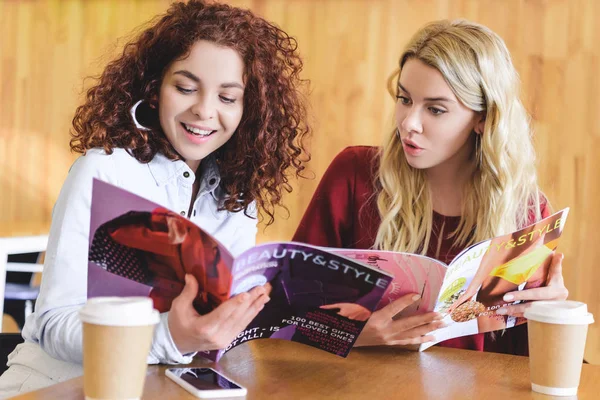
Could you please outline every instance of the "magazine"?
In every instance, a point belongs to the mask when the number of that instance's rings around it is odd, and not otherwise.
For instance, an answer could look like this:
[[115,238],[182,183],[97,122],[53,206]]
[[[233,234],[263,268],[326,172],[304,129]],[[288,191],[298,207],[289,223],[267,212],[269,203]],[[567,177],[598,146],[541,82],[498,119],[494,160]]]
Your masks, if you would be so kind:
[[343,357],[347,356],[355,341],[392,280],[391,274],[378,268],[317,247],[292,242],[268,243],[255,246],[234,257],[227,249],[213,237],[183,216],[115,186],[96,179],[93,183],[88,260],[88,297],[107,296],[148,296],[153,299],[154,307],[161,312],[169,311],[173,300],[183,290],[186,274],[193,274],[199,283],[199,291],[193,305],[200,314],[206,314],[231,297],[257,286],[269,283],[271,288],[269,301],[257,316],[226,349],[202,353],[208,359],[217,360],[227,351],[250,340],[261,338],[285,339],[309,345]]
[[242,333],[225,349],[204,354],[208,359],[217,360],[227,351],[246,341],[261,338],[275,338],[296,341],[346,357],[371,314],[406,294],[417,293],[421,298],[395,316],[407,316],[434,311],[441,313],[447,326],[431,333],[436,341],[420,345],[421,351],[450,338],[510,328],[527,321],[523,318],[497,315],[495,309],[519,302],[505,302],[502,297],[509,292],[544,286],[552,255],[558,244],[568,213],[567,208],[523,229],[469,246],[457,255],[448,265],[423,255],[387,251],[327,248],[292,242],[265,243],[251,248],[235,257],[213,237],[183,216],[115,186],[95,179],[93,186],[88,274],[88,297],[105,296],[150,296],[159,312],[169,311],[172,300],[183,290],[185,273],[192,273],[201,287],[193,306],[203,315],[230,297],[259,285],[271,283],[270,301]]
[[364,262],[393,274],[394,278],[376,309],[381,308],[405,294],[416,293],[421,295],[421,299],[402,311],[398,316],[411,315],[433,311],[441,313],[447,326],[431,333],[436,340],[419,346],[420,352],[446,339],[510,328],[526,322],[525,318],[495,314],[497,309],[518,303],[503,300],[505,293],[544,286],[553,253],[557,246],[565,224],[569,209],[566,208],[538,222],[512,233],[474,244],[461,252],[447,265],[433,258],[414,254],[373,250],[328,249],[338,254]]

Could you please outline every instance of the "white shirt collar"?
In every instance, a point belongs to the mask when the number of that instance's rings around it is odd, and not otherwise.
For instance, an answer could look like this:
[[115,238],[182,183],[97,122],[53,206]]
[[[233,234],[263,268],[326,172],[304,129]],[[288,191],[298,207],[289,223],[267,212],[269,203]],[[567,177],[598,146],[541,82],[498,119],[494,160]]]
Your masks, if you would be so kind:
[[[188,179],[191,185],[194,181],[194,176],[195,172],[182,160],[176,160],[174,161],[169,159],[161,153],[157,153],[153,159],[147,164],[150,171],[158,186],[162,186],[178,179]],[[218,166],[216,162],[215,156],[212,154],[202,160],[201,167],[202,174],[200,182],[199,195],[209,191],[217,201],[224,191],[217,191],[221,180]]]

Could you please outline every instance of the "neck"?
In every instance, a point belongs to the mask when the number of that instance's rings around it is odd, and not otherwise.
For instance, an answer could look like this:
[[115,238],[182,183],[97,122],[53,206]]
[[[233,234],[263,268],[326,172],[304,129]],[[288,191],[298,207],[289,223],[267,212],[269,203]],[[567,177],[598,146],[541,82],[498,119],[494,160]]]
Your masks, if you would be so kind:
[[433,207],[434,211],[446,216],[460,216],[462,211],[463,194],[467,183],[471,180],[476,168],[475,164],[471,162],[463,162],[457,163],[446,163],[426,170],[425,173],[430,188]]
[[189,166],[191,170],[195,172],[197,176],[201,171],[200,170],[200,168],[201,160],[186,160],[185,163]]

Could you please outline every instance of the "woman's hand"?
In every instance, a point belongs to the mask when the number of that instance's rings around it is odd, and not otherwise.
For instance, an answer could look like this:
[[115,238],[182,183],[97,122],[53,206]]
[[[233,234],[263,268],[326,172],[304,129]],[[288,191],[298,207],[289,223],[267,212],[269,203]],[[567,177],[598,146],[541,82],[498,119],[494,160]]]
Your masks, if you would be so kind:
[[446,313],[451,314],[457,307],[470,300],[474,297],[477,292],[478,288],[473,289],[472,286],[468,286],[470,287],[462,294],[459,297],[455,302],[451,304]]
[[366,321],[371,315],[371,311],[364,307],[358,304],[352,303],[334,303],[336,304],[331,304],[320,306],[321,309],[339,309],[337,314],[353,320],[362,321]]
[[180,295],[173,300],[168,319],[169,331],[176,346],[182,354],[200,351],[221,349],[227,347],[243,329],[247,326],[270,299],[267,294],[267,290],[262,286],[257,286],[247,292],[241,293],[225,301],[208,314],[201,315],[192,307],[198,291],[198,282],[191,274],[186,274],[185,279],[186,284]]
[[434,312],[395,319],[394,318],[397,314],[421,297],[416,294],[408,294],[403,296],[381,309],[373,313],[357,340],[355,346],[394,345],[400,345],[419,344],[435,340],[432,335],[426,334],[446,325],[441,321],[442,315]]
[[[562,262],[564,258],[564,254],[560,253],[553,253],[552,260],[548,271],[547,282],[546,286],[519,291],[510,292],[504,295],[503,300],[507,302],[522,301],[557,300],[565,300],[568,296],[568,291],[564,284],[562,272]],[[496,313],[502,315],[508,315],[518,317],[522,317],[525,309],[529,307],[531,303],[520,304],[503,307],[497,310]]]

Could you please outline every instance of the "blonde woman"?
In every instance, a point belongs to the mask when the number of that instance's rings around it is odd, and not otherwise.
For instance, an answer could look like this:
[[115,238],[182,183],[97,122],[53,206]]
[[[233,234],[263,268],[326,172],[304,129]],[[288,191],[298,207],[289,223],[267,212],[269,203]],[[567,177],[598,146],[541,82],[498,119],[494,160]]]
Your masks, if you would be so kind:
[[[466,21],[441,21],[425,25],[409,42],[399,61],[399,70],[390,80],[389,91],[396,99],[396,128],[386,138],[382,149],[360,146],[347,148],[336,157],[325,174],[296,232],[294,240],[325,246],[349,248],[367,248],[420,253],[448,262],[465,247],[473,243],[515,230],[549,215],[549,207],[537,184],[529,119],[519,98],[519,79],[503,40],[486,27]],[[358,346],[418,344],[433,340],[429,332],[442,326],[441,315],[433,313],[393,319],[395,315],[418,299],[418,293],[403,297],[374,313],[357,342]],[[480,334],[448,340],[442,346],[520,354],[527,354],[526,324],[499,335]],[[553,255],[545,287],[509,293],[514,300],[565,299],[567,295],[562,276],[562,254]],[[499,308],[499,314],[521,316],[527,304]]]

